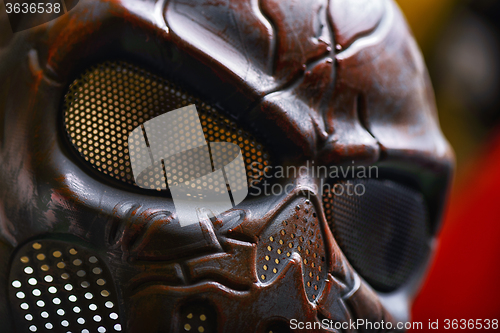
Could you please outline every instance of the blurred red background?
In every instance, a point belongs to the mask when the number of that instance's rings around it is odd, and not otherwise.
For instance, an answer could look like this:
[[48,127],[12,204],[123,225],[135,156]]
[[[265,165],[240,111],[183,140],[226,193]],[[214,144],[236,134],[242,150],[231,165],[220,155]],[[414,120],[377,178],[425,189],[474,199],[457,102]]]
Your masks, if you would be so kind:
[[497,135],[483,152],[484,156],[477,159],[454,190],[441,234],[436,257],[424,286],[413,307],[413,320],[426,323],[438,319],[441,324],[446,319],[496,319],[500,318],[500,213],[500,135]]
[[423,287],[414,304],[412,313],[414,322],[424,322],[424,332],[429,321],[439,320],[439,332],[449,332],[444,327],[444,319],[500,319],[500,60],[500,2],[495,0],[460,1],[456,0],[398,0],[399,4],[404,12],[426,59],[435,89],[441,125],[444,133],[454,148],[457,160],[455,182],[446,212],[435,259]]

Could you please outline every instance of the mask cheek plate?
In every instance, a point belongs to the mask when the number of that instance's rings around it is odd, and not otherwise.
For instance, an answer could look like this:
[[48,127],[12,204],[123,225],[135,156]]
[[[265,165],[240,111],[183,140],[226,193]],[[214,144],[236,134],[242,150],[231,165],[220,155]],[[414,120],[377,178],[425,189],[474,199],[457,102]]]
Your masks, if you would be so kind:
[[323,290],[327,276],[327,272],[325,245],[322,232],[315,208],[311,202],[302,196],[292,201],[288,205],[267,227],[260,236],[260,240],[257,250],[257,258],[256,269],[258,277],[261,283],[266,284],[272,283],[280,274],[293,255],[299,255],[302,267],[303,285],[307,296],[310,302],[315,302]]

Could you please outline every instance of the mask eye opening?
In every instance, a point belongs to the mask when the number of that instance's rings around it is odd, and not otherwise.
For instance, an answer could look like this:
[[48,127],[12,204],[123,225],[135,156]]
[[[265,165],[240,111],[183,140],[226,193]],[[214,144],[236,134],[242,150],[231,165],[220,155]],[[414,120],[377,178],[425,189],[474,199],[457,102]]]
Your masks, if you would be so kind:
[[63,120],[65,131],[71,145],[83,160],[94,169],[110,178],[138,189],[136,181],[140,181],[142,188],[159,191],[167,190],[165,171],[155,172],[159,165],[152,165],[151,170],[141,173],[141,179],[135,179],[131,167],[132,152],[128,150],[128,136],[134,129],[148,121],[166,112],[184,107],[191,104],[196,104],[206,142],[232,142],[240,147],[245,164],[248,183],[255,185],[262,181],[263,177],[260,171],[271,164],[271,157],[265,145],[247,130],[220,110],[186,92],[173,83],[127,62],[119,61],[107,61],[90,67],[71,83],[65,96],[63,106]]

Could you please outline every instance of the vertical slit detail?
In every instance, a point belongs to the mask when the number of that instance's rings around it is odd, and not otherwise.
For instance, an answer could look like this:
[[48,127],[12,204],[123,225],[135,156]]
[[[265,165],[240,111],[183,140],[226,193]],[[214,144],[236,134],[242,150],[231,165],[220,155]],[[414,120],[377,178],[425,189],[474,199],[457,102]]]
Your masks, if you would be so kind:
[[165,185],[167,190],[169,189],[167,176],[165,166],[163,158],[161,161],[162,168],[162,172],[165,179]]
[[150,157],[151,163],[151,165],[154,165],[154,161],[155,163],[153,156],[149,142],[147,134],[145,128],[143,124],[140,124],[141,128],[146,144],[148,148],[148,152]]

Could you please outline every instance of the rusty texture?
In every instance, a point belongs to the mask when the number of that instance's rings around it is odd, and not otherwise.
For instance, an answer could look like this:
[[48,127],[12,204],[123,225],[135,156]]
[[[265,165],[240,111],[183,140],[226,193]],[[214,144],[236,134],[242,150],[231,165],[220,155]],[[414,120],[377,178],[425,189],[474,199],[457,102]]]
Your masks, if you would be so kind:
[[[205,332],[288,332],[288,319],[316,322],[324,318],[339,321],[360,318],[389,321],[403,320],[425,270],[423,266],[404,289],[385,296],[376,292],[353,270],[330,232],[315,185],[321,180],[301,175],[288,180],[294,190],[288,195],[250,198],[216,220],[181,228],[176,221],[173,204],[164,194],[107,183],[101,175],[84,167],[66,140],[61,125],[61,102],[68,86],[81,70],[101,60],[123,59],[140,64],[189,88],[192,92],[221,107],[241,123],[251,122],[270,138],[278,164],[301,166],[312,160],[318,165],[341,165],[345,163],[378,164],[382,170],[409,178],[423,193],[428,204],[433,235],[437,232],[453,166],[453,155],[439,128],[432,89],[419,51],[398,8],[389,0],[289,0],[240,0],[101,1],[81,0],[74,10],[56,20],[14,35],[5,28],[5,17],[0,18],[0,130],[0,320],[3,332],[15,332],[7,293],[10,262],[17,248],[34,239],[63,239],[92,251],[105,262],[116,284],[124,332],[183,332],[187,313],[210,313]],[[303,253],[297,250],[278,260],[276,277],[263,279],[261,269],[266,260],[261,254],[273,242],[263,238],[278,234],[285,215],[297,220],[299,228],[313,221],[314,241],[323,260],[317,264],[327,270],[319,275],[318,291],[307,287]],[[399,299],[395,308],[390,299]]]

